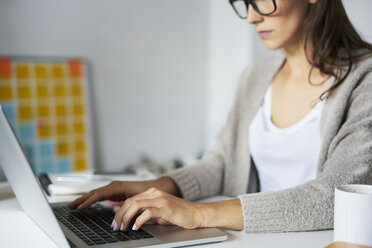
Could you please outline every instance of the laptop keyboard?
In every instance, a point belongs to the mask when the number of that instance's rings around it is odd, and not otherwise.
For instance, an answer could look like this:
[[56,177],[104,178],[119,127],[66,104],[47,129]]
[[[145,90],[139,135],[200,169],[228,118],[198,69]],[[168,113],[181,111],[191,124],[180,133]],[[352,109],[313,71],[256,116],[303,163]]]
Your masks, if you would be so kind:
[[101,206],[100,204],[96,204],[85,211],[70,210],[68,207],[63,206],[59,207],[53,207],[53,210],[58,220],[74,233],[89,246],[111,243],[134,240],[150,238],[154,238],[151,234],[141,229],[134,231],[130,230],[122,231],[113,231],[111,224],[115,214],[110,210]]

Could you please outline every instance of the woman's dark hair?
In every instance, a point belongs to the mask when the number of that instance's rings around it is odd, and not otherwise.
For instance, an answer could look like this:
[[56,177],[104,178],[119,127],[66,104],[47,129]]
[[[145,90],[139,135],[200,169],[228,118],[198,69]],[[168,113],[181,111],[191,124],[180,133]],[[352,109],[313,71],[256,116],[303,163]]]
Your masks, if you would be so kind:
[[[307,57],[313,68],[318,68],[321,73],[336,77],[335,83],[319,97],[322,99],[326,93],[331,94],[344,81],[351,71],[354,64],[366,57],[372,55],[372,45],[362,39],[352,24],[347,15],[343,5],[342,0],[318,0],[315,4],[311,4],[308,10],[307,16],[304,21],[305,41],[305,49]],[[309,83],[310,82],[312,69],[309,74]],[[311,52],[307,50],[309,44],[311,48]]]

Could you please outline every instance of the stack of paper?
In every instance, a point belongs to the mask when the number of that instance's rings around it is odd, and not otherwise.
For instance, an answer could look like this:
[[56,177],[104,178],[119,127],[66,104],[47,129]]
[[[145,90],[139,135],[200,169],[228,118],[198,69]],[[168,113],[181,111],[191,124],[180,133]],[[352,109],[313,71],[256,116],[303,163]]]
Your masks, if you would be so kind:
[[112,175],[114,176],[108,175],[96,175],[89,174],[85,175],[73,175],[69,176],[63,175],[65,176],[59,175],[49,175],[52,183],[48,185],[48,190],[52,196],[71,195],[75,195],[82,194],[86,193],[94,189],[105,186],[114,180],[133,181],[141,180],[145,179],[134,175]]

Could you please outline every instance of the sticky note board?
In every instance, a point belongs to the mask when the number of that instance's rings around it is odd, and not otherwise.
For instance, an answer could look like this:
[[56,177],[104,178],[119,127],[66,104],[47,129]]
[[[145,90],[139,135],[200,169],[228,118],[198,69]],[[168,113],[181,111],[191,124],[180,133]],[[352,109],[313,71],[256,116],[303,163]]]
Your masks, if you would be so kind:
[[88,67],[84,60],[76,58],[57,58],[0,56],[0,103],[19,140],[26,155],[36,175],[42,172],[53,173],[59,173],[85,171],[92,166],[92,153],[93,141],[91,133],[90,110],[89,112]]

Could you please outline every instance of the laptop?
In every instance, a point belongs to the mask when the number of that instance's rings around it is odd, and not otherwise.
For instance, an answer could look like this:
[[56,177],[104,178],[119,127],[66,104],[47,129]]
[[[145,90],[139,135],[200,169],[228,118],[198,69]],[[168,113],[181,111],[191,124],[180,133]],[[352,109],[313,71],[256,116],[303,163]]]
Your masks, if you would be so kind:
[[227,239],[227,234],[216,228],[207,228],[192,230],[188,230],[175,226],[169,226],[153,224],[145,224],[139,231],[113,231],[110,226],[114,216],[110,208],[103,203],[96,204],[89,209],[85,211],[80,212],[76,210],[72,211],[67,208],[67,203],[59,203],[49,204],[39,182],[35,176],[7,119],[0,105],[0,164],[11,187],[20,205],[27,215],[55,242],[57,246],[62,248],[75,247],[81,248],[86,247],[147,247],[174,247],[192,245],[222,241]]

